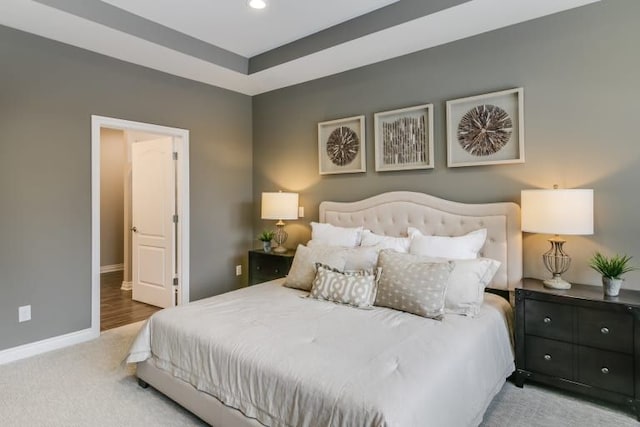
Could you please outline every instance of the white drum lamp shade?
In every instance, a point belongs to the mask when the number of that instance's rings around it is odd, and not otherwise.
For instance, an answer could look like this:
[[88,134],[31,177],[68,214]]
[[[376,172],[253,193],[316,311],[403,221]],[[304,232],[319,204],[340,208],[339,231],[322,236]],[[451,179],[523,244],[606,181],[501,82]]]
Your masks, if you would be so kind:
[[565,242],[559,235],[590,235],[594,233],[593,214],[593,189],[544,189],[542,190],[521,190],[521,223],[522,231],[534,233],[551,234],[556,236],[548,240],[552,248],[543,255],[544,266],[553,274],[553,278],[544,281],[545,286],[555,289],[569,289],[572,285],[561,278],[562,273],[567,271],[571,262],[570,256],[564,252],[563,246]]
[[261,204],[261,219],[277,220],[274,240],[277,245],[274,249],[275,252],[287,252],[284,243],[288,236],[284,229],[285,224],[282,220],[293,220],[298,218],[299,197],[298,193],[282,192],[263,192]]
[[525,190],[521,191],[522,231],[527,232],[560,235],[590,235],[594,233],[593,218],[593,189],[543,189],[541,190]]
[[298,193],[282,192],[262,192],[261,213],[261,219],[280,220],[292,220],[298,218]]

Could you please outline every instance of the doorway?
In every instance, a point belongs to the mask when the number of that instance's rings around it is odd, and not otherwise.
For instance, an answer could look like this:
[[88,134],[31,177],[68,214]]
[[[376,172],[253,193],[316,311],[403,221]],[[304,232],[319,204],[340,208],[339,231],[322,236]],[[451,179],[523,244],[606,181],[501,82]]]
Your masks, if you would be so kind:
[[[110,326],[119,326],[117,318],[115,324],[110,320],[101,329],[101,311],[109,311],[121,317],[120,322],[130,319],[127,323],[137,321],[140,316],[146,317],[157,310],[150,305],[136,303],[131,299],[133,287],[133,298],[146,303],[166,307],[189,302],[189,168],[189,130],[180,129],[99,116],[92,116],[92,331],[97,332]],[[102,272],[107,253],[101,257],[101,230],[109,219],[109,213],[101,207],[101,180],[102,140],[107,130],[125,135],[129,170],[122,168],[125,182],[122,230],[124,242],[124,255],[120,254],[112,259],[123,259],[123,263],[116,263]],[[114,271],[114,266],[123,266],[119,271]]]

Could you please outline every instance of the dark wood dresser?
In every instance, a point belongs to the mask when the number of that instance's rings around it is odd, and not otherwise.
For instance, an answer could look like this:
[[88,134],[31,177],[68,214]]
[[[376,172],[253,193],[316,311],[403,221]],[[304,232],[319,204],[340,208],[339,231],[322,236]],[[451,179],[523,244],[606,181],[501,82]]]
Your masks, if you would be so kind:
[[283,277],[287,275],[292,264],[295,253],[293,250],[282,253],[276,253],[274,252],[266,253],[262,250],[250,250],[248,255],[249,261],[249,286]]
[[526,380],[536,381],[630,407],[640,421],[640,292],[623,289],[618,297],[604,297],[602,287],[573,284],[571,290],[555,290],[545,288],[540,280],[525,278],[515,291],[516,311],[516,384],[521,388]]

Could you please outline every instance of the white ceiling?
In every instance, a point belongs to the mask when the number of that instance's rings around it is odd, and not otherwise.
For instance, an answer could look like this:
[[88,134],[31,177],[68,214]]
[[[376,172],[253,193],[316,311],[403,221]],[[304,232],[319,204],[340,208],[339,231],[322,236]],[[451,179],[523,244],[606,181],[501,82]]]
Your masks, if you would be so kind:
[[259,11],[249,7],[246,0],[161,0],[102,0],[105,2],[137,15],[246,57],[251,57],[369,12],[400,0],[267,0],[268,7]]
[[[474,0],[306,55],[249,75],[229,69],[54,8],[29,0],[0,0],[0,24],[18,29],[146,67],[246,94],[253,95],[341,72],[514,24],[598,1],[594,0]],[[259,11],[242,11],[237,5],[245,6],[245,0],[106,0],[121,5],[151,20],[245,56],[249,52],[258,52],[306,35],[310,32],[393,2],[377,0],[272,0],[265,16],[266,22],[258,24],[260,18]],[[249,36],[257,25],[275,29],[257,31],[259,40]],[[225,28],[207,28],[208,22],[224,21]],[[286,11],[278,9],[276,3],[290,5]],[[297,25],[298,21],[305,21],[306,25]],[[209,17],[213,8],[215,17]]]

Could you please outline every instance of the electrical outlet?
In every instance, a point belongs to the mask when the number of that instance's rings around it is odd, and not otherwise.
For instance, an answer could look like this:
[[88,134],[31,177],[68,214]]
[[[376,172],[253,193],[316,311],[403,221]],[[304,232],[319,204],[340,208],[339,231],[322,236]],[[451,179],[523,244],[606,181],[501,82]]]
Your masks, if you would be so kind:
[[18,311],[19,317],[19,322],[23,322],[31,320],[31,307],[32,306],[28,305],[27,306],[23,306],[19,307]]
[[236,276],[241,276],[242,274],[242,266],[240,265],[236,265]]

